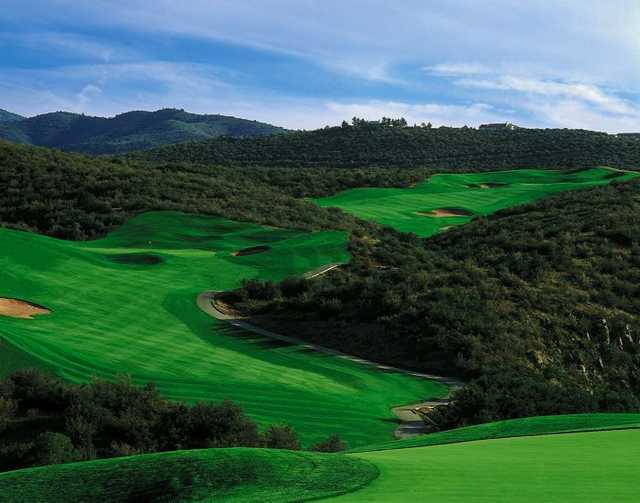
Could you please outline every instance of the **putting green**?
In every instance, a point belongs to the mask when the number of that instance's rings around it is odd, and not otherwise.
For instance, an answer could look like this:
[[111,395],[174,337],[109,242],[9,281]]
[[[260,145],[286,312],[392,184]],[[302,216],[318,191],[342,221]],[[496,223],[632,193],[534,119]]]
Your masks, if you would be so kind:
[[372,462],[380,471],[380,476],[361,490],[339,497],[322,501],[384,503],[415,501],[432,501],[440,503],[495,503],[544,502],[573,503],[614,501],[619,502],[638,502],[637,466],[640,461],[640,429],[513,438],[391,450],[349,455]]
[[353,449],[352,452],[366,452],[382,450],[418,447],[501,438],[587,431],[640,428],[640,413],[589,413],[582,414],[528,417],[481,424],[428,434],[406,439],[371,445]]
[[[241,331],[207,316],[195,305],[198,294],[206,290],[224,290],[237,287],[243,278],[281,279],[288,275],[300,274],[328,263],[349,261],[345,232],[308,233],[264,227],[215,218],[167,212],[141,214],[102,240],[91,242],[71,242],[0,228],[0,296],[26,300],[48,308],[53,313],[28,320],[0,316],[0,336],[7,342],[0,346],[0,362],[17,358],[51,369],[68,380],[84,383],[94,375],[111,379],[118,373],[129,373],[137,383],[155,381],[161,393],[168,398],[189,401],[230,399],[240,404],[259,423],[287,422],[294,426],[305,445],[338,432],[352,448],[393,437],[392,407],[447,393],[444,385],[392,372],[383,372],[342,358],[324,355],[293,345],[285,345]],[[269,246],[265,253],[236,256],[232,252],[255,246]]]
[[[412,188],[361,188],[348,190],[333,196],[314,200],[322,207],[338,207],[361,218],[374,221],[404,232],[412,232],[423,237],[428,237],[447,227],[464,224],[477,215],[487,215],[506,208],[534,201],[561,191],[572,190],[607,184],[613,181],[625,181],[640,175],[606,168],[594,168],[584,170],[562,171],[525,169],[521,170],[464,174],[443,174],[435,175]],[[443,214],[460,212],[471,214],[458,216],[437,216],[430,214],[436,210],[444,210]]]

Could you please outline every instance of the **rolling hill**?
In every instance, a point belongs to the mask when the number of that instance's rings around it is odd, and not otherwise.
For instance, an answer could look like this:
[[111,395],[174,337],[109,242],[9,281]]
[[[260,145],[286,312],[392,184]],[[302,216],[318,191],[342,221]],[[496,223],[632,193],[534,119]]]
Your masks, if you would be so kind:
[[219,115],[198,115],[175,109],[165,109],[152,112],[134,111],[121,114],[111,118],[94,117],[66,112],[53,112],[20,120],[0,121],[0,138],[15,142],[79,152],[95,154],[112,154],[150,148],[192,140],[200,140],[222,136],[237,137],[256,137],[286,132],[281,128],[259,122]]
[[377,469],[370,463],[355,458],[326,454],[243,448],[181,451],[26,469],[0,474],[0,499],[14,503],[31,503],[35,502],[64,503],[71,501],[103,503],[120,502],[138,502],[219,501],[243,503],[265,503],[302,502],[345,493],[359,489],[377,476]]
[[180,451],[25,469],[0,474],[0,489],[5,498],[15,503],[38,501],[92,501],[99,503],[110,501],[185,501],[258,502],[281,503],[314,500],[354,502],[403,502],[428,498],[440,502],[612,501],[635,502],[637,491],[633,469],[640,459],[639,436],[640,418],[638,414],[596,414],[531,418],[482,425],[422,436],[413,439],[366,447],[346,454],[324,454],[265,449],[239,448]]
[[638,411],[640,390],[635,376],[640,364],[640,328],[638,282],[640,262],[638,258],[640,186],[637,178],[626,182],[560,193],[527,205],[515,206],[436,234],[426,240],[388,233],[377,242],[364,238],[352,244],[353,258],[351,264],[323,277],[300,294],[285,296],[277,288],[273,298],[246,305],[258,324],[279,333],[294,333],[306,340],[323,343],[368,359],[383,354],[387,363],[450,375],[459,372],[472,381],[457,394],[452,406],[431,416],[442,428],[516,417],[592,411]]
[[314,200],[322,207],[337,207],[362,219],[371,220],[394,228],[402,232],[412,232],[425,238],[453,226],[470,222],[474,218],[488,215],[502,209],[531,202],[559,192],[608,184],[614,180],[620,182],[627,181],[637,177],[637,173],[627,173],[606,168],[594,168],[589,170],[558,171],[550,170],[521,170],[467,174],[438,174],[410,188],[360,188],[348,190],[332,196]]
[[25,119],[25,117],[19,115],[2,109],[0,109],[0,123],[12,122],[19,121]]
[[158,161],[185,162],[239,166],[260,166],[306,168],[363,168],[367,167],[400,168],[428,168],[434,172],[492,171],[505,169],[540,168],[570,169],[575,168],[588,168],[603,165],[626,169],[637,169],[640,165],[640,143],[633,138],[612,136],[607,134],[583,130],[555,129],[480,130],[470,128],[370,127],[329,128],[268,137],[244,139],[222,138],[163,147],[142,153],[135,153],[136,157]]
[[380,476],[361,490],[326,500],[340,502],[391,503],[431,499],[440,503],[498,503],[526,503],[543,501],[569,503],[616,501],[633,502],[637,500],[637,488],[634,470],[640,458],[640,431],[636,429],[615,431],[603,431],[519,437],[353,454],[356,458],[372,462],[380,471]]
[[[196,304],[197,295],[206,290],[225,290],[238,287],[242,279],[256,278],[278,280],[312,270],[324,264],[349,261],[345,231],[300,232],[174,212],[154,212],[135,217],[100,241],[72,242],[0,228],[0,296],[24,300],[46,307],[53,312],[31,320],[0,316],[0,332],[5,343],[0,349],[23,361],[50,369],[71,382],[85,382],[96,376],[113,380],[117,374],[130,374],[137,385],[154,381],[163,397],[192,403],[202,400],[233,400],[261,425],[284,421],[295,428],[306,446],[336,432],[353,447],[390,437],[396,427],[390,407],[446,394],[446,387],[438,383],[394,372],[386,372],[339,357],[315,353],[300,345],[280,344],[209,317]],[[248,255],[233,255],[240,249],[266,245],[266,252]]]

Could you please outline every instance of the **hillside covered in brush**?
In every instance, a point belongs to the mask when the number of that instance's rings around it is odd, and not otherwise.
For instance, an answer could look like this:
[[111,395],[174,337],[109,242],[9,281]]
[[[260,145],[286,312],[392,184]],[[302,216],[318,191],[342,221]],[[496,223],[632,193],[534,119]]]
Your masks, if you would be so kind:
[[340,170],[298,172],[290,169],[256,169],[238,170],[231,168],[169,163],[152,164],[116,159],[110,160],[10,143],[0,140],[0,224],[61,238],[77,240],[100,237],[132,216],[145,211],[172,210],[218,216],[276,226],[303,229],[349,228],[355,226],[356,219],[334,209],[319,209],[316,205],[292,196],[309,193],[310,187],[321,194],[363,184],[384,184],[410,183],[421,178],[420,172],[398,173],[394,171],[358,170],[346,173]]
[[0,222],[4,225],[72,240],[100,237],[133,216],[146,211],[171,210],[214,215],[273,226],[313,230],[338,229],[350,231],[351,264],[315,280],[288,280],[279,285],[250,282],[238,293],[237,306],[261,317],[257,323],[381,362],[460,375],[472,380],[441,423],[448,425],[530,415],[598,410],[634,410],[640,407],[640,323],[640,229],[636,220],[640,205],[640,183],[636,181],[560,194],[533,204],[504,210],[425,240],[362,221],[339,210],[320,207],[305,199],[313,186],[325,194],[360,185],[408,185],[422,178],[426,169],[307,169],[216,166],[167,161],[152,163],[127,158],[101,159],[0,142]]
[[375,125],[371,126],[345,126],[252,139],[221,138],[205,141],[169,146],[136,155],[146,159],[161,161],[184,161],[241,166],[316,167],[352,168],[356,167],[421,168],[427,167],[439,171],[456,171],[537,168],[580,168],[604,165],[627,169],[640,166],[640,141],[633,138],[618,137],[602,133],[582,130],[534,129],[497,130],[462,128],[389,127]]
[[511,208],[424,240],[387,231],[381,240],[357,239],[351,244],[355,259],[345,268],[313,280],[290,280],[278,285],[250,282],[233,296],[238,307],[254,314],[256,323],[281,333],[295,333],[302,338],[350,353],[423,370],[454,372],[472,380],[437,420],[442,425],[474,423],[503,418],[599,410],[637,410],[640,406],[640,231],[637,216],[640,211],[640,182],[631,182],[566,193],[533,204]]
[[26,119],[18,116],[8,120],[0,120],[0,138],[16,142],[65,150],[96,154],[112,154],[150,148],[187,141],[200,140],[222,136],[237,137],[256,137],[286,132],[281,128],[260,122],[219,115],[198,115],[175,109],[164,109],[153,112],[134,111],[121,114],[111,118],[95,117],[66,112],[58,112],[43,114]]

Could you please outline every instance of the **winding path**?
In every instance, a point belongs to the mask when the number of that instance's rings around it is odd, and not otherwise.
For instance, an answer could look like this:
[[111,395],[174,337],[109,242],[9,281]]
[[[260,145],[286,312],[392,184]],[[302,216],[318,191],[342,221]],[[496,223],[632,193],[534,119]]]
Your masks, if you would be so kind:
[[[397,372],[419,378],[429,379],[446,385],[449,390],[448,397],[440,400],[425,401],[408,405],[399,406],[392,409],[401,423],[395,431],[396,438],[407,438],[428,432],[427,428],[416,410],[446,404],[451,393],[462,386],[463,382],[455,378],[417,372],[377,363],[322,346],[310,343],[300,339],[275,333],[256,326],[246,321],[243,317],[229,309],[223,307],[216,302],[216,296],[223,292],[213,291],[206,291],[197,296],[197,304],[199,308],[212,317],[222,321],[230,322],[232,326],[266,337],[296,345],[319,352],[346,359],[357,363],[374,367],[380,370]],[[331,264],[306,274],[305,278],[311,278],[328,272],[341,264]]]

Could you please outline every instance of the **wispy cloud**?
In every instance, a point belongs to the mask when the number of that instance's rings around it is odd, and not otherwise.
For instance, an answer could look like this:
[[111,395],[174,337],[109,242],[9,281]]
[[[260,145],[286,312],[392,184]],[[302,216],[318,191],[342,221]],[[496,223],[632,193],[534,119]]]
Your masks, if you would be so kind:
[[174,106],[203,111],[240,111],[245,115],[297,127],[320,126],[354,110],[379,115],[404,115],[435,123],[476,125],[486,120],[512,120],[524,124],[544,126],[574,126],[580,121],[609,130],[640,129],[638,96],[640,92],[640,3],[636,0],[563,0],[559,2],[531,2],[458,0],[441,2],[369,0],[182,0],[156,0],[151,8],[146,0],[2,0],[0,37],[2,106],[26,113],[63,106],[89,113],[117,113],[124,108]]
[[556,97],[577,99],[594,105],[606,112],[617,114],[631,114],[637,111],[630,103],[606,92],[594,85],[540,80],[511,76],[506,75],[492,80],[488,79],[476,80],[467,78],[456,81],[456,84],[468,87],[509,91],[538,95],[550,98]]

